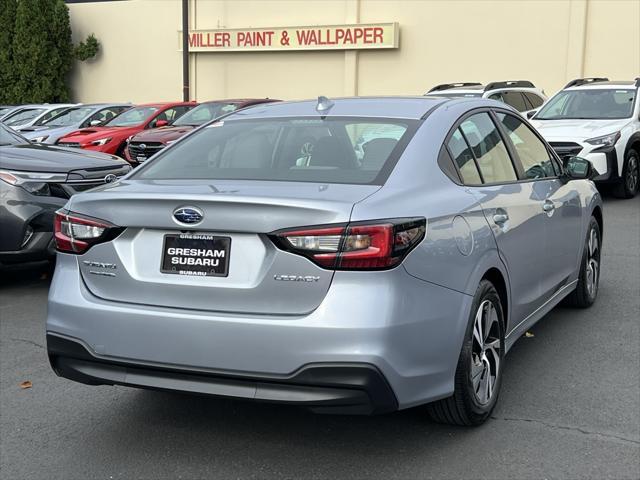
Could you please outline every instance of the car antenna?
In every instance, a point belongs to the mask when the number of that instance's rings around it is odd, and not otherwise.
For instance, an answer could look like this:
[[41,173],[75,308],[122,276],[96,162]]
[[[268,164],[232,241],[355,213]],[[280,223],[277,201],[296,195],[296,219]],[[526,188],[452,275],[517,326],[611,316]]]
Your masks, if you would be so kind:
[[325,96],[318,96],[317,104],[316,107],[316,111],[320,113],[325,113],[329,110],[334,106],[334,102]]

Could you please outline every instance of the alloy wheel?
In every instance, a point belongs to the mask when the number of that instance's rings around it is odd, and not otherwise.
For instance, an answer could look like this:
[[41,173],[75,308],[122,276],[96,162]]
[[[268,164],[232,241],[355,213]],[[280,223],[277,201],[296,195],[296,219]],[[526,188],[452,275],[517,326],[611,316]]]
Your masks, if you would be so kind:
[[490,402],[494,394],[497,379],[499,374],[501,349],[500,328],[497,310],[491,300],[484,300],[479,306],[474,319],[471,364],[471,379],[474,393],[477,400],[480,404],[485,405]]
[[587,245],[586,281],[587,292],[591,298],[595,297],[598,287],[600,251],[598,234],[595,228],[591,228]]
[[638,158],[633,154],[628,157],[628,162],[626,176],[625,181],[628,192],[633,193],[636,191],[638,185],[639,175],[640,177]]

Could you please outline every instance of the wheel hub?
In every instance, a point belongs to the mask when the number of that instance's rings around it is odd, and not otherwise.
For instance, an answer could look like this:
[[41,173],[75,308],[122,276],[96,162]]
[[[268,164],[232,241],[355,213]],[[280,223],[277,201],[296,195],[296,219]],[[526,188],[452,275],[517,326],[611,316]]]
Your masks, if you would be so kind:
[[630,156],[628,160],[627,173],[626,177],[627,189],[630,192],[635,192],[638,184],[639,171],[639,167],[638,160],[635,156]]
[[591,228],[587,245],[586,283],[587,291],[590,296],[594,297],[598,287],[599,273],[599,261],[600,257],[599,240],[597,232],[595,228]]
[[490,402],[493,396],[501,365],[500,361],[501,345],[498,314],[491,300],[485,300],[479,306],[474,320],[471,367],[471,380],[475,397],[480,404],[486,404]]

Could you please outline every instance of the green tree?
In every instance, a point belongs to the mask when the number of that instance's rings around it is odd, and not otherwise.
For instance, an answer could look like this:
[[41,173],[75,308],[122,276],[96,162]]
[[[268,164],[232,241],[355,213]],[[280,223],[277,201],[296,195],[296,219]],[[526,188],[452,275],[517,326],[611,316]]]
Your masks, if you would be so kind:
[[75,59],[83,61],[94,57],[99,49],[99,43],[93,34],[75,48],[72,43],[69,10],[64,0],[0,0],[0,102],[9,103],[49,103],[70,101],[68,78]]
[[16,9],[16,0],[0,0],[0,104],[11,103],[12,97],[13,71],[12,42],[14,30]]
[[74,55],[74,49],[71,38],[71,30],[68,7],[63,0],[56,0],[54,7],[51,28],[51,39],[54,46],[55,55],[54,62],[57,73],[52,82],[52,94],[56,101],[65,102],[69,101],[68,77],[73,65]]
[[54,0],[19,0],[17,4],[13,45],[13,53],[14,85],[13,94],[15,103],[41,103],[54,101],[52,83],[53,78],[59,74],[54,70],[58,63],[53,52],[54,47],[49,31],[54,8]]

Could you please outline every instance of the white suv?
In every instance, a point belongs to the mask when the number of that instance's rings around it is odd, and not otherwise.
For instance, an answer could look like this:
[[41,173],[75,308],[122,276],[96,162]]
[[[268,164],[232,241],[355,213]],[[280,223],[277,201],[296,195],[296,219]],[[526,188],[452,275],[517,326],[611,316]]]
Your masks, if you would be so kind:
[[613,193],[620,198],[633,198],[638,191],[640,172],[640,103],[638,99],[638,91],[640,87],[640,77],[633,81],[610,81],[606,78],[584,78],[571,81],[566,87],[554,96],[532,117],[531,122],[549,143],[563,160],[573,156],[577,156],[589,159],[599,174],[593,181],[613,184]]
[[449,97],[472,97],[493,99],[508,104],[520,112],[525,114],[538,108],[545,102],[547,98],[543,90],[536,88],[532,82],[524,80],[517,81],[506,81],[492,82],[485,85],[475,82],[453,83],[437,85],[424,95],[430,96]]

